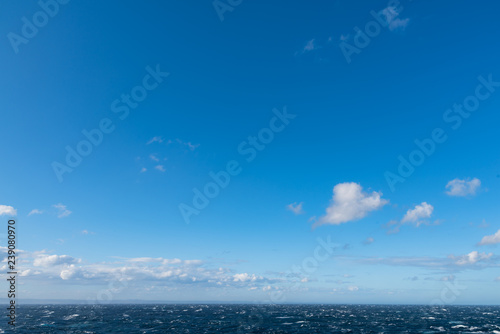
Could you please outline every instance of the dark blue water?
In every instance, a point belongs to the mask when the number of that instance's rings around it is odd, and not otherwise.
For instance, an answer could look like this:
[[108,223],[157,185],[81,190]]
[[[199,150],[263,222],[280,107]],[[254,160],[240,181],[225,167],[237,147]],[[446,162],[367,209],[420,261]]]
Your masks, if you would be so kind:
[[[172,305],[35,305],[19,307],[16,333],[495,333],[500,334],[500,306],[448,306],[444,307],[422,306],[336,305]],[[7,328],[5,317],[0,327],[3,333]]]

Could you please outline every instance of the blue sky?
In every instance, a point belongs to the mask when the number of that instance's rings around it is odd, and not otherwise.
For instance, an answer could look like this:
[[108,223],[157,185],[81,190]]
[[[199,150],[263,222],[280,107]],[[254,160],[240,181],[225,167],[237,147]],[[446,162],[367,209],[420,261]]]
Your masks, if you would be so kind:
[[[207,301],[359,303],[498,304],[500,278],[499,233],[500,150],[494,136],[499,123],[500,85],[497,6],[445,1],[356,1],[269,2],[260,1],[152,2],[147,5],[133,1],[80,3],[59,1],[35,3],[3,2],[0,27],[4,37],[1,58],[2,148],[0,214],[4,227],[11,216],[17,219],[21,296],[38,299]],[[210,173],[219,174],[219,186]]]

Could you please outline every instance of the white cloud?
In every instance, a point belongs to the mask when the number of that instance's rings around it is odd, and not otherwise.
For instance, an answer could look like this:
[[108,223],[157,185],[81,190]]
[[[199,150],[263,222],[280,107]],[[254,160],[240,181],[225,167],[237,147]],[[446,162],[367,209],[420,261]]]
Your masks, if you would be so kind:
[[449,257],[456,261],[454,262],[460,266],[465,265],[472,265],[477,263],[481,261],[490,259],[493,255],[492,253],[487,254],[483,252],[484,253],[480,253],[477,251],[473,251],[469,253],[458,257],[452,256]]
[[370,237],[369,237],[363,241],[363,244],[368,245],[374,242],[374,238]]
[[351,221],[358,220],[365,217],[370,212],[381,208],[389,202],[386,200],[381,198],[382,192],[372,192],[371,194],[364,192],[360,184],[352,182],[337,184],[333,189],[333,197],[330,205],[327,209],[326,215],[320,218],[316,225],[330,224],[337,225]]
[[350,291],[355,292],[353,291],[357,291],[360,289],[356,286],[349,286],[347,289]]
[[159,162],[160,161],[158,157],[157,157],[153,154],[152,154],[148,157],[151,157],[149,158],[156,162]]
[[86,235],[92,235],[96,233],[87,230],[83,230],[82,229],[81,234]]
[[345,41],[349,39],[350,37],[350,36],[348,33],[347,35],[341,34],[340,38],[338,38],[342,41]]
[[143,167],[140,172],[143,173],[147,171],[147,168]]
[[480,242],[479,241],[478,245],[489,245],[496,244],[500,243],[500,228],[496,233],[492,235],[484,236]]
[[461,180],[457,178],[455,180],[449,181],[445,188],[449,190],[446,193],[450,196],[459,196],[461,197],[469,195],[475,195],[477,191],[481,185],[481,181],[477,178]]
[[190,142],[185,142],[180,139],[177,138],[176,140],[179,144],[183,145],[188,146],[188,148],[192,151],[194,151],[198,146],[199,148],[200,144],[194,144]]
[[77,259],[67,255],[53,255],[41,254],[37,256],[36,257],[33,262],[33,265],[39,267],[46,267],[59,265],[79,263],[81,259]]
[[[428,224],[424,219],[430,218],[433,212],[434,207],[426,202],[422,202],[421,204],[417,205],[412,209],[408,210],[404,216],[401,221],[393,220],[389,222],[385,225],[385,228],[392,228],[386,232],[389,234],[394,234],[399,232],[401,226],[406,223],[414,223],[418,227],[424,223]],[[439,221],[435,220],[434,224],[439,224]]]
[[299,215],[304,213],[303,208],[302,209],[303,202],[301,202],[297,204],[297,202],[295,202],[288,205],[287,206],[287,210],[292,211],[295,215]]
[[242,274],[237,274],[233,275],[234,281],[237,282],[249,282],[247,281],[253,282],[260,278],[254,274],[250,275],[247,273],[240,273]]
[[57,204],[52,206],[57,209],[58,209],[58,218],[63,218],[68,216],[73,212],[69,210],[68,210],[66,206],[60,203]]
[[389,26],[389,30],[393,31],[396,30],[404,30],[407,26],[409,23],[410,19],[409,18],[401,19],[397,18],[390,22]]
[[0,216],[3,215],[16,216],[17,214],[17,210],[12,207],[13,206],[0,205]]
[[443,281],[453,281],[455,280],[455,276],[454,275],[451,275],[442,277],[441,278],[440,280]]
[[360,264],[371,264],[369,265],[380,264],[394,266],[427,268],[438,269],[451,272],[457,272],[472,269],[480,270],[486,268],[498,268],[500,265],[500,257],[491,254],[481,253],[473,251],[464,255],[454,255],[452,254],[446,257],[397,257],[399,256],[385,258],[379,257],[360,257],[354,261]]
[[[24,271],[20,272],[26,281],[31,280],[39,284],[43,282],[50,284],[55,288],[64,281],[72,283],[78,281],[82,284],[101,284],[108,287],[109,282],[125,282],[129,287],[145,293],[145,283],[160,288],[178,289],[183,287],[191,289],[193,283],[206,287],[220,287],[225,288],[229,287],[246,289],[253,288],[262,288],[283,281],[282,279],[268,278],[249,273],[236,273],[228,268],[214,268],[200,260],[189,260],[158,258],[118,258],[109,263],[101,261],[92,263],[66,255],[48,254],[44,251],[28,252],[19,249],[16,253]],[[0,253],[3,264],[7,262],[8,248],[0,246]],[[6,271],[6,263],[0,269]]]
[[316,48],[315,44],[315,40],[314,39],[310,39],[312,40],[309,40],[306,44],[303,49],[303,52],[312,51]]
[[156,169],[162,172],[165,172],[166,170],[163,165],[158,165],[154,167]]
[[406,18],[402,19],[398,17],[402,11],[393,6],[388,6],[379,13],[384,17],[386,21],[389,25],[388,27],[390,31],[400,30],[404,30],[409,23],[409,18]]
[[164,141],[163,137],[159,136],[156,136],[152,138],[145,144],[147,145],[151,144],[155,142],[162,143]]
[[420,205],[416,205],[414,209],[408,210],[405,215],[401,221],[403,223],[411,222],[416,224],[418,227],[421,223],[421,220],[424,219],[430,218],[434,209],[434,207],[426,202],[422,202]]
[[42,214],[43,212],[42,210],[34,209],[27,215],[30,216],[36,214]]

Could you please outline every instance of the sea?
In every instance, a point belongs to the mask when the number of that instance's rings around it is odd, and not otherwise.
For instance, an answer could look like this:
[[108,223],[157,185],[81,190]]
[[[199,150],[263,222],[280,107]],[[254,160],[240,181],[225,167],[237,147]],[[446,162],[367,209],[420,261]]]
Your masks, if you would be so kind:
[[[500,306],[428,306],[406,305],[240,305],[233,304],[215,305],[171,305],[167,304],[149,305],[25,305],[18,307],[15,333],[465,333],[500,333]],[[8,328],[6,316],[0,326],[2,333],[15,332]]]

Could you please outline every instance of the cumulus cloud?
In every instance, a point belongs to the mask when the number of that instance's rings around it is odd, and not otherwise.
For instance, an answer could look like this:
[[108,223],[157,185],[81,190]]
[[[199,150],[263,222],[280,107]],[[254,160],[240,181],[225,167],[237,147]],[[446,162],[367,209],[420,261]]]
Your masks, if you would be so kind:
[[[206,287],[256,288],[260,290],[270,284],[281,282],[284,279],[268,278],[249,273],[236,273],[227,268],[212,268],[203,261],[195,259],[188,260],[146,257],[138,258],[119,258],[111,262],[103,262],[91,263],[66,255],[49,254],[44,251],[30,252],[18,250],[18,259],[23,268],[19,273],[27,280],[34,279],[37,283],[44,281],[48,283],[60,284],[64,282],[80,281],[84,284],[97,284],[108,285],[110,281],[128,282],[129,286],[135,286],[140,292],[146,284],[162,287],[176,288],[185,285],[197,284]],[[3,264],[7,262],[8,248],[0,246],[0,254]],[[6,265],[2,265],[0,270],[6,270]]]
[[17,214],[17,210],[12,207],[13,206],[0,205],[0,216],[5,215],[12,216],[16,216]]
[[433,206],[425,202],[423,202],[420,204],[415,206],[415,208],[413,209],[408,210],[405,215],[401,221],[402,223],[406,223],[409,222],[414,223],[418,226],[421,224],[423,219],[425,219],[430,218],[432,214],[434,209]]
[[303,202],[301,202],[297,204],[297,202],[295,202],[288,205],[287,206],[287,210],[292,211],[295,215],[299,215],[304,213],[302,206],[303,206]]
[[496,244],[500,243],[500,228],[496,233],[492,235],[484,236],[480,242],[479,241],[478,245],[489,245]]
[[389,202],[381,198],[382,194],[381,192],[376,192],[368,193],[364,192],[360,184],[351,182],[337,184],[333,189],[333,197],[329,206],[326,210],[326,215],[320,218],[318,222],[315,223],[316,226],[327,224],[337,225],[348,222],[364,218],[369,212],[377,210],[381,208]]
[[233,278],[234,282],[254,282],[260,278],[261,280],[261,277],[259,277],[254,274],[249,275],[248,273],[239,273],[241,274],[237,274],[233,275]]
[[58,209],[58,218],[63,218],[68,216],[73,212],[69,210],[68,210],[66,205],[64,205],[60,203],[57,204],[52,206],[57,209]]
[[453,196],[462,197],[470,195],[472,196],[476,194],[477,190],[481,187],[481,182],[478,178],[468,179],[464,179],[462,180],[457,178],[449,182],[446,186],[447,192],[446,192],[449,196]]
[[53,255],[41,254],[37,256],[36,256],[33,262],[33,265],[37,267],[46,267],[59,265],[79,263],[81,259],[77,259],[67,255]]
[[42,214],[43,212],[42,210],[34,209],[33,210],[32,209],[28,215],[29,216],[36,214]]

